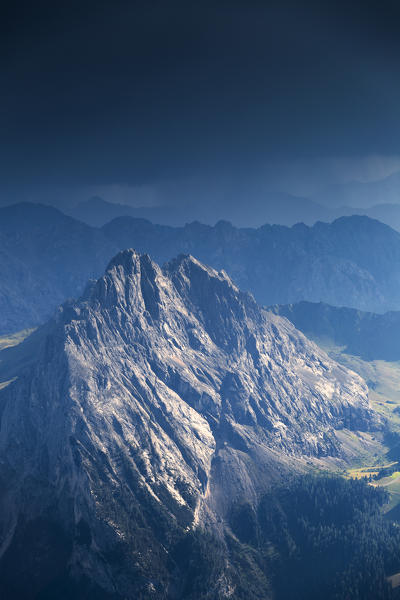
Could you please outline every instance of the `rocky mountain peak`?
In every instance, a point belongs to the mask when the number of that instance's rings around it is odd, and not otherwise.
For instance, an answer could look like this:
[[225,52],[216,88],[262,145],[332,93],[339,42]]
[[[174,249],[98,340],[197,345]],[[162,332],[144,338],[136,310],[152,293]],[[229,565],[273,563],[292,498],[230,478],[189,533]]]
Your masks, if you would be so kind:
[[218,344],[224,346],[230,345],[237,347],[248,319],[259,319],[261,312],[250,294],[240,292],[224,271],[218,271],[206,266],[190,255],[181,254],[161,268],[146,255],[141,255],[132,249],[119,252],[109,264],[103,277],[88,288],[84,300],[94,307],[98,305],[111,311],[114,316],[118,315],[132,318],[135,323],[139,315],[158,321],[182,320],[190,322],[194,319],[190,315],[196,314],[211,338]]
[[[234,500],[256,503],[259,496],[275,479],[305,468],[307,463],[344,465],[354,447],[354,437],[362,429],[361,446],[369,436],[368,431],[382,426],[369,407],[366,384],[355,374],[341,367],[295,329],[287,320],[261,309],[250,295],[239,291],[225,274],[214,270],[185,254],[160,268],[147,256],[128,249],[118,254],[109,264],[104,275],[88,287],[86,294],[77,302],[64,305],[56,319],[37,337],[42,341],[31,352],[36,359],[0,393],[0,481],[7,481],[7,486],[0,486],[0,554],[7,553],[16,539],[29,535],[26,526],[39,518],[56,520],[65,532],[73,532],[67,564],[100,582],[105,589],[118,589],[123,597],[140,596],[140,578],[148,578],[164,559],[170,530],[203,527],[219,528]],[[103,567],[103,557],[115,551],[123,543],[126,568]],[[85,550],[78,542],[83,521],[91,536]],[[130,581],[132,571],[141,575]],[[139,543],[145,532],[146,545]],[[352,431],[352,444],[346,444]]]

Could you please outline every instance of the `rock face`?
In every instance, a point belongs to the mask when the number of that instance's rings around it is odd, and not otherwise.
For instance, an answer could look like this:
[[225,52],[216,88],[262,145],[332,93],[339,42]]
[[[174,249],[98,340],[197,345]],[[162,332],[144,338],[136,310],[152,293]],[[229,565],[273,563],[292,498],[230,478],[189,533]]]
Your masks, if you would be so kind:
[[[226,515],[234,501],[256,502],[260,493],[290,470],[303,469],[307,461],[316,464],[345,460],[347,450],[338,432],[379,428],[379,423],[369,407],[366,386],[358,376],[335,363],[285,319],[261,309],[250,295],[239,291],[224,272],[213,271],[190,256],[181,256],[161,269],[146,256],[127,249],[112,260],[103,277],[89,285],[80,301],[62,306],[54,320],[27,339],[36,358],[0,394],[0,579],[5,597],[35,597],[61,597],[60,589],[71,589],[70,598],[184,598],[179,561],[173,551],[175,540],[197,529],[207,529],[223,540]],[[225,562],[209,598],[232,597],[229,569]]]

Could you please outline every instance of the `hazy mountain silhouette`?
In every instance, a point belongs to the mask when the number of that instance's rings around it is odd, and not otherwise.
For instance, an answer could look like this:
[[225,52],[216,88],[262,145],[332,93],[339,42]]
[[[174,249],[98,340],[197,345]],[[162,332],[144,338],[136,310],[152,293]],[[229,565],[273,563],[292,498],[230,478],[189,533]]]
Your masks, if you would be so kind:
[[379,360],[396,361],[400,360],[400,312],[395,311],[382,314],[378,314],[347,308],[340,308],[321,303],[311,303],[302,301],[296,304],[270,306],[273,312],[289,319],[299,330],[312,339],[331,342],[344,347],[345,352],[358,356],[366,360]]
[[258,229],[236,228],[226,222],[220,222],[213,227],[194,222],[183,227],[162,226],[130,217],[119,217],[100,229],[94,228],[65,215],[53,208],[39,205],[23,204],[0,209],[0,332],[13,331],[37,324],[48,318],[57,305],[68,297],[78,297],[88,279],[99,275],[112,255],[122,248],[135,247],[138,251],[149,253],[160,265],[180,253],[189,253],[219,270],[224,269],[242,289],[251,291],[262,305],[285,304],[306,300],[379,312],[400,309],[400,234],[380,222],[364,217],[343,217],[330,224],[318,223],[311,227],[301,224],[290,227],[266,225]]

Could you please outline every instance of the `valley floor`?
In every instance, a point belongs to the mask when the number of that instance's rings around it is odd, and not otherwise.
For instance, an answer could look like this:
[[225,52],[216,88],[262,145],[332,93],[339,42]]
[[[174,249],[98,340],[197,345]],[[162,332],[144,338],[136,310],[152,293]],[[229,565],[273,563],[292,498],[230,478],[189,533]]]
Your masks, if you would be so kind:
[[385,436],[380,445],[381,450],[365,454],[363,458],[346,471],[346,477],[369,480],[370,485],[377,487],[383,487],[390,493],[390,500],[385,509],[385,513],[396,520],[400,518],[400,362],[389,362],[381,360],[367,361],[355,356],[345,353],[342,348],[315,340],[333,359],[359,374],[367,383],[372,406],[375,410],[388,420],[391,434]]

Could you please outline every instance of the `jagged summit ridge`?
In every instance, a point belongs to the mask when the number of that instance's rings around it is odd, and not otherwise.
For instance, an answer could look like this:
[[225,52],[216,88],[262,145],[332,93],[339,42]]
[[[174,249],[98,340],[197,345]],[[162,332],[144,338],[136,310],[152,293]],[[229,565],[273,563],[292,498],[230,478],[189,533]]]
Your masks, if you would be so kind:
[[175,319],[179,323],[183,316],[189,323],[193,321],[190,314],[196,314],[211,337],[219,336],[218,343],[225,345],[233,340],[232,335],[236,330],[236,339],[242,331],[240,325],[261,312],[250,293],[241,293],[223,270],[219,272],[203,264],[190,255],[181,255],[161,268],[146,255],[141,255],[132,249],[120,252],[109,264],[104,276],[91,286],[84,298],[90,305],[107,307],[120,316],[133,313],[136,320],[140,314],[158,320],[166,319],[166,326]]

